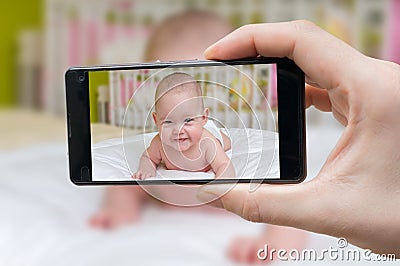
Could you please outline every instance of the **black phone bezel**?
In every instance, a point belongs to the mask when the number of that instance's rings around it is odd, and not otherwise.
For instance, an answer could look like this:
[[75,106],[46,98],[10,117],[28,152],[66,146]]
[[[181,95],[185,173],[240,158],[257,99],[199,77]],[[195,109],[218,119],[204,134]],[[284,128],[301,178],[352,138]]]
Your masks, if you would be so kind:
[[211,180],[215,183],[247,183],[251,182],[275,184],[280,183],[300,183],[306,178],[306,145],[305,122],[305,77],[303,71],[291,60],[287,58],[277,58],[257,57],[234,60],[221,60],[217,61],[207,60],[202,61],[198,60],[144,63],[121,65],[106,65],[78,67],[70,67],[65,74],[68,142],[69,172],[71,181],[77,185],[149,185],[172,184],[207,184],[210,180],[145,180],[119,181],[92,181],[92,152],[89,99],[89,77],[88,72],[93,71],[126,70],[163,68],[170,67],[184,67],[207,66],[258,64],[277,64],[278,115],[280,179],[243,178]]

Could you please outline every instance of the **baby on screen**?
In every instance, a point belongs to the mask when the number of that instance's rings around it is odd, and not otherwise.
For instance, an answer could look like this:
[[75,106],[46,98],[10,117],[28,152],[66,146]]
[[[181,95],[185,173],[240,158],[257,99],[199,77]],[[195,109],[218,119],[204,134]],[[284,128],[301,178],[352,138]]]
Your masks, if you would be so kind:
[[156,89],[155,98],[155,110],[152,114],[153,119],[158,129],[158,133],[152,140],[149,147],[144,151],[140,159],[139,167],[133,178],[142,180],[150,177],[155,176],[157,166],[164,162],[166,168],[170,170],[180,170],[196,172],[207,172],[211,169],[215,174],[215,178],[235,178],[235,171],[231,162],[225,151],[229,150],[231,146],[231,142],[229,138],[216,127],[212,127],[208,121],[208,109],[204,107],[200,85],[195,81],[193,77],[185,73],[177,72],[167,76],[160,81]]

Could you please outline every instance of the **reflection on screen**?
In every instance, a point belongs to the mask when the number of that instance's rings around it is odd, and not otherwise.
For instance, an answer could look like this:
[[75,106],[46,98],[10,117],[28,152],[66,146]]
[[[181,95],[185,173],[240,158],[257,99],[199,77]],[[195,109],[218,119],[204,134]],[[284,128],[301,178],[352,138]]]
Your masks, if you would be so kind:
[[[111,181],[141,179],[150,180],[212,180],[216,178],[249,179],[279,178],[277,83],[276,64],[259,64],[255,65],[192,67],[89,72],[91,134],[92,138],[93,181]],[[178,72],[194,79],[187,84],[176,86],[162,98],[162,107],[155,105],[156,88],[160,88],[160,82],[168,76],[175,77]],[[234,172],[227,170],[225,175],[218,173],[216,166],[223,156],[228,157]],[[195,96],[201,99],[201,109],[196,107],[198,102],[193,100],[185,100],[189,94],[190,86],[196,86],[201,91]],[[149,170],[143,157],[150,158],[156,170],[149,175],[138,176],[138,171]],[[151,144],[161,155],[148,150]],[[218,154],[221,148],[225,155]],[[203,114],[207,108],[206,120]],[[182,87],[178,93],[175,88]],[[206,144],[208,138],[212,144]],[[173,80],[167,84],[174,84]]]

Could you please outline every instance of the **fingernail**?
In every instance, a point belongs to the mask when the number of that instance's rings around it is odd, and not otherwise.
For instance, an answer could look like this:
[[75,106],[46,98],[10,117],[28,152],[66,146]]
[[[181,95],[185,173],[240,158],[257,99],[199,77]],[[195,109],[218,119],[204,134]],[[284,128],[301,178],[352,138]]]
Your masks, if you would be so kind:
[[204,58],[208,59],[212,58],[213,50],[215,45],[212,45],[208,47],[204,52]]
[[207,192],[212,193],[219,195],[224,194],[232,189],[236,184],[211,184],[209,185],[205,185],[200,188],[200,190],[203,190]]
[[210,193],[209,193],[203,190],[199,190],[196,195],[199,200],[203,203],[207,204],[217,199],[219,197],[214,194]]
[[233,188],[232,184],[227,185],[223,184],[219,185],[207,185],[203,186],[198,190],[197,197],[200,200],[205,203],[208,203],[214,201],[218,199],[228,192]]

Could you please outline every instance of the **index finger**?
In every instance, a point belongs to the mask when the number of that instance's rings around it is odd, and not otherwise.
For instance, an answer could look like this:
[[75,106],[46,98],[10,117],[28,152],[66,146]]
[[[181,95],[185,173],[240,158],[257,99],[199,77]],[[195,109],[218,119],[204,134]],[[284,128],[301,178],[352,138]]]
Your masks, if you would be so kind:
[[234,31],[208,48],[205,52],[205,58],[210,59],[218,59],[222,60],[252,57],[260,55],[268,57],[287,57],[295,61],[298,66],[304,71],[307,77],[317,83],[320,87],[328,89],[349,86],[340,86],[347,81],[351,81],[354,76],[354,69],[360,66],[360,61],[364,56],[347,44],[326,32],[321,29],[312,23],[307,21],[291,21],[293,22],[254,24],[244,26]]

